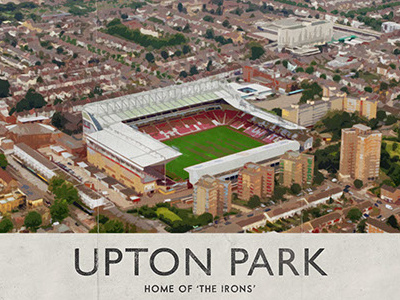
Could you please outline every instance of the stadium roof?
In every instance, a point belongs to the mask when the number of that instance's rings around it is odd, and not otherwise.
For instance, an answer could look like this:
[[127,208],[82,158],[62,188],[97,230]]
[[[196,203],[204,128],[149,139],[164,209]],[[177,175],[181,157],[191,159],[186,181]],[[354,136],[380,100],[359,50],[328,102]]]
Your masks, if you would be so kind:
[[100,131],[92,133],[87,136],[88,139],[94,141],[116,156],[130,164],[134,164],[134,166],[142,170],[146,167],[166,162],[175,158],[181,155],[181,153],[146,134],[137,131],[125,124],[121,122]]
[[285,140],[262,146],[220,158],[185,168],[184,170],[189,173],[189,181],[194,185],[202,175],[210,175],[212,176],[241,168],[245,164],[249,162],[253,162],[257,163],[263,161],[279,157],[289,150],[298,151],[300,148],[300,143],[296,141]]
[[215,93],[219,88],[218,81],[209,81],[199,80],[188,84],[176,85],[135,94],[127,95],[120,97],[99,102],[91,103],[84,106],[84,111],[88,113],[98,121],[102,127],[107,127],[114,123],[171,110],[220,99],[220,97]]
[[227,83],[216,80],[203,79],[180,85],[175,85],[144,92],[124,96],[112,99],[86,104],[83,109],[83,118],[89,121],[93,120],[98,130],[108,127],[115,123],[175,109],[216,100],[223,99],[231,105],[240,110],[289,130],[300,130],[305,128],[301,126],[264,111],[243,100],[238,92]]

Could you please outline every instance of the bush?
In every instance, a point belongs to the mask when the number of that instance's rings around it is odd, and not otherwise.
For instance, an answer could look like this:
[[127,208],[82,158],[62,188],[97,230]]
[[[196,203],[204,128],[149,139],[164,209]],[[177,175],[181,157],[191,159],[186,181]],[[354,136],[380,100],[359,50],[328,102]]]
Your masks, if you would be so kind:
[[247,205],[249,205],[247,206],[251,208],[255,208],[257,207],[261,204],[260,197],[256,195],[253,195],[249,200]]
[[299,194],[300,193],[302,188],[301,187],[299,184],[295,183],[293,183],[290,189],[291,189],[291,192],[295,195]]
[[347,218],[354,222],[358,221],[361,217],[362,216],[362,212],[357,208],[354,208],[350,209],[350,210],[347,215]]
[[363,182],[361,180],[357,179],[354,181],[354,185],[357,189],[361,189],[359,188],[363,187]]

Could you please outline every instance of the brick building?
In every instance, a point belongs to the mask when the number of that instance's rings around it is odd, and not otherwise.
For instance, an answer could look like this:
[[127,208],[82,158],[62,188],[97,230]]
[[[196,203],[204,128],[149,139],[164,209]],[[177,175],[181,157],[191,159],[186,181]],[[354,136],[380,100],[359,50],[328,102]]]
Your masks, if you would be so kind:
[[287,151],[282,157],[280,163],[280,181],[284,186],[289,187],[294,183],[301,185],[299,186],[311,185],[313,180],[314,172],[314,156],[303,153],[292,151]]
[[250,162],[245,164],[243,168],[239,170],[238,179],[238,197],[243,200],[249,200],[253,195],[257,195],[261,198],[268,197],[272,196],[274,191],[274,178],[275,172],[274,168],[263,166]]
[[369,127],[358,123],[351,128],[342,129],[340,164],[339,176],[342,178],[347,178],[358,179],[363,181],[372,180],[376,180],[379,176],[379,171],[381,148],[382,134],[378,131],[374,131]]
[[193,201],[193,211],[195,215],[200,215],[207,212],[212,214],[213,216],[222,215],[226,212],[230,211],[231,207],[232,189],[231,182],[218,179],[208,175],[205,175],[200,178],[198,182],[194,186]]

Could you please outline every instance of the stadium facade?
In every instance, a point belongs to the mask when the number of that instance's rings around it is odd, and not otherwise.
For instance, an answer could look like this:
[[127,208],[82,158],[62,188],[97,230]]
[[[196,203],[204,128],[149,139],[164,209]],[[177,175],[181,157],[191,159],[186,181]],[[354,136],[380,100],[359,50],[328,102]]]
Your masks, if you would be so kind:
[[[306,128],[264,111],[247,102],[227,83],[223,81],[200,80],[192,82],[129,95],[85,105],[82,112],[84,137],[87,144],[87,156],[90,163],[103,170],[108,174],[139,193],[151,192],[173,184],[171,180],[166,177],[166,164],[183,155],[178,150],[164,144],[163,141],[170,139],[220,126],[229,126],[267,144],[278,142],[274,147],[280,147],[279,142],[290,142],[291,148],[304,149],[312,147],[312,139],[306,135]],[[261,146],[259,151],[252,149],[251,155],[246,156],[248,161],[239,158],[240,164],[252,161],[259,162],[261,153],[266,153]]]

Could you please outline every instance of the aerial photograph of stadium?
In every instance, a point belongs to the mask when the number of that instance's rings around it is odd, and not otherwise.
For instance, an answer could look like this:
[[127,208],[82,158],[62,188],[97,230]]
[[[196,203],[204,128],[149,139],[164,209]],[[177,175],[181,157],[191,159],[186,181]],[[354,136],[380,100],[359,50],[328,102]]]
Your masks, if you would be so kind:
[[209,1],[95,1],[46,1],[0,3],[0,188],[0,232],[93,233],[317,233],[400,232],[400,138],[399,3],[392,1],[355,2],[253,1],[213,0]]

